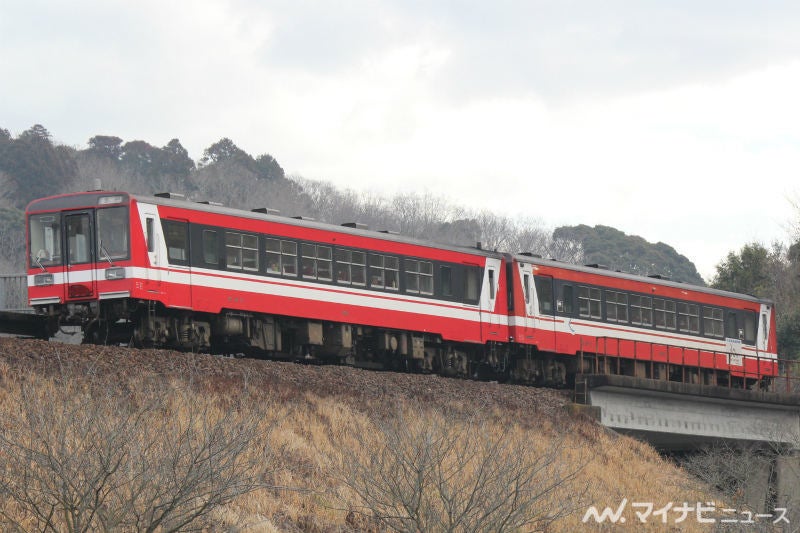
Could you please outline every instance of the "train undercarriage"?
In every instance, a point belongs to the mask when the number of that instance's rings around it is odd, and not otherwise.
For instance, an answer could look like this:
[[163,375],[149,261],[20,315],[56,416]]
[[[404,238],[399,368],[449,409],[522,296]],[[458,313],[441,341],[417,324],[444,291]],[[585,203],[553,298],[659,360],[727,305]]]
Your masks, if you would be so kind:
[[398,371],[433,373],[454,377],[500,381],[560,388],[573,386],[576,374],[618,374],[650,379],[728,387],[769,389],[769,377],[744,378],[732,376],[727,371],[636,360],[591,351],[567,356],[538,351],[535,347],[512,343],[490,342],[484,345],[448,342],[433,334],[228,310],[216,315],[169,309],[158,303],[129,299],[118,299],[38,308],[36,316],[42,325],[32,329],[29,324],[18,330],[20,334],[50,338],[61,328],[68,326],[81,328],[84,344],[118,344],[141,348],[162,348],[222,355],[290,360],[314,363],[345,364],[358,367]]
[[534,348],[514,344],[491,342],[485,345],[447,342],[435,334],[329,322],[228,310],[216,315],[169,309],[158,303],[128,299],[40,307],[35,316],[47,326],[39,328],[47,332],[36,336],[50,338],[63,328],[80,328],[83,344],[126,345],[139,348],[161,348],[231,356],[279,359],[315,363],[333,363],[373,369],[441,374],[452,377],[504,381],[554,387],[570,386],[576,370],[574,358],[558,357],[537,352]]

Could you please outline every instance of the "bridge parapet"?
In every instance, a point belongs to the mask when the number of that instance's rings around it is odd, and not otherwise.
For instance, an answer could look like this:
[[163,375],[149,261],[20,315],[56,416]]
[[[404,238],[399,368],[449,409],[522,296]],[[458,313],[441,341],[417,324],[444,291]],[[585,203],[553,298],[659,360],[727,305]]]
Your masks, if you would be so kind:
[[652,443],[655,447],[667,450],[691,449],[719,440],[736,440],[766,442],[800,448],[800,394],[785,394],[756,390],[748,390],[637,378],[630,376],[608,375],[584,375],[577,378],[576,388],[585,387],[576,396],[591,405],[600,408],[600,420],[603,425],[624,433],[629,433]]

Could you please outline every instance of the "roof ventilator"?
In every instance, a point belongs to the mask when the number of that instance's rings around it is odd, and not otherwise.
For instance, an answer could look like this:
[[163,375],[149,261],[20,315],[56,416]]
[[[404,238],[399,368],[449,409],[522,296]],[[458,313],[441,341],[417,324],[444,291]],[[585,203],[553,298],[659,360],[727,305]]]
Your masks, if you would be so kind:
[[160,198],[173,199],[181,200],[185,200],[185,195],[183,194],[171,192],[159,192],[161,193],[157,193],[153,196]]

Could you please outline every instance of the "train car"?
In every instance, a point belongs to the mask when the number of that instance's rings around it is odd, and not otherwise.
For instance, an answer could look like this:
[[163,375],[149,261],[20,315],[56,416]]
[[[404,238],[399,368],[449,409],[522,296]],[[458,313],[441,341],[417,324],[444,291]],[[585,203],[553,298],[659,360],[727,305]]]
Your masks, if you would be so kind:
[[493,367],[500,365],[488,347],[509,342],[504,255],[479,249],[445,246],[380,232],[276,215],[265,209],[249,211],[187,201],[171,193],[147,197],[122,192],[92,191],[34,200],[27,209],[29,303],[42,315],[50,316],[51,331],[62,325],[81,326],[85,342],[162,346],[189,350],[322,359],[330,358],[367,366],[406,367],[468,376],[477,362]]
[[540,356],[520,360],[513,372],[523,382],[541,376],[553,382],[576,373],[614,373],[653,379],[666,379],[690,383],[744,387],[767,384],[778,372],[775,308],[769,300],[670,281],[657,276],[647,277],[609,271],[598,265],[576,266],[528,255],[516,255],[508,263],[513,296],[510,308],[510,336],[519,344],[533,347]]
[[613,373],[707,384],[750,387],[767,382],[778,373],[774,306],[767,300],[669,281],[543,259],[529,254],[518,255],[440,244],[366,229],[354,224],[339,226],[277,215],[265,209],[250,211],[188,201],[176,195],[139,196],[123,192],[93,191],[34,200],[27,209],[29,303],[48,323],[50,334],[63,325],[80,326],[87,343],[118,343],[246,355],[340,361],[369,367],[417,369],[466,377],[480,375],[523,382],[567,387],[579,373]]

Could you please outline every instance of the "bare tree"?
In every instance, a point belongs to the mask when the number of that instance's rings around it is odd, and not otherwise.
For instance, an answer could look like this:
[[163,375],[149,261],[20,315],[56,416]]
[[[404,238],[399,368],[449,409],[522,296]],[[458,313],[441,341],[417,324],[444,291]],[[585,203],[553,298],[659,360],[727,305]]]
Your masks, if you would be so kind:
[[263,413],[242,409],[223,409],[185,389],[172,389],[164,383],[147,391],[120,395],[119,389],[74,382],[53,382],[31,375],[20,387],[19,410],[4,422],[0,432],[0,523],[6,530],[72,532],[125,530],[140,531],[181,531],[204,526],[212,510],[240,495],[261,487],[272,463],[269,450],[253,444],[264,442]]
[[563,444],[536,451],[525,432],[510,430],[499,434],[485,421],[456,415],[438,416],[413,412],[406,416],[399,415],[377,423],[377,434],[359,436],[361,447],[368,455],[347,455],[340,466],[342,480],[360,499],[362,507],[351,506],[351,511],[394,531],[481,531],[492,532],[514,530],[525,527],[543,528],[581,508],[588,487],[578,482],[576,475],[586,462],[565,459]]

